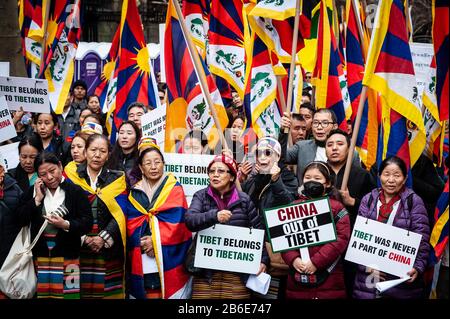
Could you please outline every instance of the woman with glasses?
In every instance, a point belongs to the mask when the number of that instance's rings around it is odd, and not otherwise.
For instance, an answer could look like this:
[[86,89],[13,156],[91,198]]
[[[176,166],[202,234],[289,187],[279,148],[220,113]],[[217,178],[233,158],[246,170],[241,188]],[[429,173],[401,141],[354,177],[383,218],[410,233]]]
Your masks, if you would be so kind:
[[[250,197],[257,208],[258,214],[262,217],[264,209],[290,204],[297,198],[298,183],[297,178],[286,166],[281,159],[281,146],[278,141],[273,138],[265,137],[258,141],[256,149],[256,163],[253,170],[246,182],[242,184],[242,188]],[[286,283],[288,266],[283,261],[280,253],[273,254],[270,244],[267,241],[266,245],[270,258],[270,267],[268,272],[272,277],[272,289],[269,289],[271,295],[275,295],[276,299],[284,299],[284,291]]]
[[[206,229],[220,223],[226,225],[242,227],[263,229],[261,218],[257,213],[256,209],[249,196],[245,193],[238,191],[234,183],[237,175],[237,164],[233,159],[225,155],[217,155],[208,166],[208,172],[210,180],[210,186],[195,193],[188,211],[186,214],[186,225],[190,231],[197,232]],[[202,269],[200,274],[194,276],[192,298],[195,299],[244,299],[250,297],[250,292],[245,285],[248,278],[248,274],[240,274],[231,272],[206,269]],[[263,255],[258,274],[265,271],[268,264],[268,258],[267,253],[263,247]]]
[[93,225],[88,234],[81,238],[82,244],[80,261],[81,267],[81,297],[87,299],[98,298],[113,299],[124,298],[124,268],[126,237],[126,224],[125,211],[128,204],[125,177],[123,172],[106,169],[105,164],[110,154],[110,146],[108,138],[99,134],[93,134],[87,139],[85,149],[87,162],[79,164],[76,170],[65,171],[69,180],[83,188],[89,199]]
[[128,276],[128,290],[131,298],[142,299],[185,299],[190,297],[191,285],[191,277],[184,269],[183,264],[192,236],[191,232],[187,229],[184,222],[187,205],[183,189],[174,176],[170,173],[166,174],[164,170],[164,158],[158,146],[153,143],[143,147],[138,158],[139,167],[142,173],[142,179],[134,185],[130,191],[129,200],[130,204],[127,213],[128,242],[127,246],[130,263],[130,272]]
[[49,221],[33,249],[33,257],[35,261],[38,284],[37,285],[37,298],[74,299],[80,299],[80,282],[79,278],[80,260],[80,238],[88,232],[92,225],[92,219],[88,199],[81,188],[69,182],[63,175],[63,169],[61,161],[52,153],[41,152],[34,161],[34,166],[38,176],[33,188],[29,189],[22,199],[23,203],[17,212],[19,224],[23,227],[31,224],[31,238],[35,238],[46,220]]

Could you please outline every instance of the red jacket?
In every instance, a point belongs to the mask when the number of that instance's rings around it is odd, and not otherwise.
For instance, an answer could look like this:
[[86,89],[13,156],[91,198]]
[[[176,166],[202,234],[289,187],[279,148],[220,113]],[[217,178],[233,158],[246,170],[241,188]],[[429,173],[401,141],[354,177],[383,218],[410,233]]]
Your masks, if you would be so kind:
[[[288,277],[286,298],[291,299],[331,299],[346,298],[346,293],[344,281],[343,264],[344,253],[349,242],[351,230],[349,215],[347,214],[336,223],[337,241],[324,244],[324,245],[308,247],[311,260],[318,270],[323,270],[329,268],[336,260],[340,255],[341,258],[324,283],[317,287],[311,288],[299,285],[294,279],[291,272]],[[299,249],[295,249],[282,253],[282,256],[286,264],[293,270],[293,261],[300,256]],[[334,218],[341,210],[345,210],[344,205],[337,200],[330,198],[330,204]],[[296,202],[301,202],[307,199],[303,198]]]

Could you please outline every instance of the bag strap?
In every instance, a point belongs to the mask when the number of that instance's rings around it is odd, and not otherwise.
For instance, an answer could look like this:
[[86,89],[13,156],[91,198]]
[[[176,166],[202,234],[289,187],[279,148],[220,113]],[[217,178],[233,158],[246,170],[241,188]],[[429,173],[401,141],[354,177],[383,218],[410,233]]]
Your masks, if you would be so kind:
[[47,226],[48,224],[48,220],[45,220],[38,233],[31,244],[30,245],[26,250],[26,252],[30,252],[34,247],[42,234]]
[[[336,225],[338,221],[348,214],[348,212],[346,209],[342,209],[335,217],[334,221]],[[330,274],[331,273],[338,263],[341,257],[340,255],[333,263],[331,266],[327,268],[327,270]]]

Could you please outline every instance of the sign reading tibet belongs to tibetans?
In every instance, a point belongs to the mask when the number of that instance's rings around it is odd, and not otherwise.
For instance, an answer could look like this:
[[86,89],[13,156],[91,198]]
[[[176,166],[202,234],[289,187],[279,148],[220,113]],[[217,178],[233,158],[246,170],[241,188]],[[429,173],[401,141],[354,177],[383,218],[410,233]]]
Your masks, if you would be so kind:
[[5,96],[6,101],[10,110],[19,110],[21,106],[26,111],[41,113],[50,113],[50,108],[48,90],[48,84],[47,80],[41,79],[36,79],[17,77],[0,77],[0,96]]
[[218,224],[207,229],[198,232],[197,237],[194,267],[243,273],[251,274],[255,274],[259,271],[264,241],[264,230]]
[[417,255],[421,240],[422,235],[403,229],[358,216],[355,223],[347,250],[345,259],[349,261],[400,277],[405,277],[408,272],[412,270]]
[[296,204],[274,208],[264,210],[264,215],[270,241],[274,252],[278,252],[290,250],[298,248],[318,245],[337,240],[334,220],[328,198],[326,197]]

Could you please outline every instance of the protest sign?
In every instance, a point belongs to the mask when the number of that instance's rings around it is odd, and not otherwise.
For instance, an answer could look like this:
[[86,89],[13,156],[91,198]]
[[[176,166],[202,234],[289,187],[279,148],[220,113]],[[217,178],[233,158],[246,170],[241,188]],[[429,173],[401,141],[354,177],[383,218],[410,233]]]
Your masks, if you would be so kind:
[[422,235],[410,231],[369,219],[358,216],[355,223],[350,240],[345,258],[346,260],[390,274],[401,277],[407,276],[407,274],[413,267],[418,251]]
[[207,173],[207,167],[214,157],[213,155],[182,154],[170,153],[164,153],[165,165],[165,172],[173,174],[183,187],[188,203],[189,205],[193,196],[197,191],[207,187],[209,184],[209,177]]
[[19,163],[19,155],[18,148],[19,142],[15,142],[17,143],[7,144],[3,146],[0,146],[0,164],[4,166],[6,170],[10,170],[11,169],[16,168]]
[[220,270],[251,274],[255,274],[259,271],[264,241],[264,230],[216,224],[215,226],[208,228],[197,233],[197,239],[194,266],[201,268]]
[[291,249],[318,245],[337,240],[336,232],[333,218],[328,198],[326,197],[295,204],[263,210],[270,241],[274,252],[286,251]]
[[157,144],[161,150],[164,150],[165,133],[166,115],[166,106],[165,104],[145,114],[141,117],[142,129],[142,136],[148,136],[156,139]]
[[50,113],[50,108],[48,90],[48,80],[17,77],[0,77],[0,96],[5,96],[8,106],[10,110],[17,110],[21,107],[26,111],[41,113]]
[[2,142],[14,137],[17,136],[16,130],[13,123],[8,107],[5,97],[1,96],[0,97],[0,142]]

